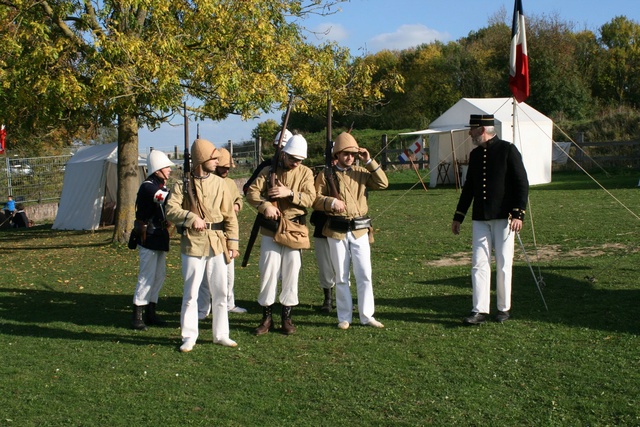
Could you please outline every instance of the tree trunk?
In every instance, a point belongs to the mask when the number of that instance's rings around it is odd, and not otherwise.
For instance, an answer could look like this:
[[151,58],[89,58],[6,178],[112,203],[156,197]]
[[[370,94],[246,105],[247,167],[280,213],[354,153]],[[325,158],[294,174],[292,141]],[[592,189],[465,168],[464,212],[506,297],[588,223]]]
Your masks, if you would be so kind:
[[135,217],[135,200],[139,186],[138,167],[138,124],[137,117],[132,115],[122,115],[118,117],[118,166],[117,171],[118,179],[117,198],[116,219],[113,237],[113,241],[127,244]]

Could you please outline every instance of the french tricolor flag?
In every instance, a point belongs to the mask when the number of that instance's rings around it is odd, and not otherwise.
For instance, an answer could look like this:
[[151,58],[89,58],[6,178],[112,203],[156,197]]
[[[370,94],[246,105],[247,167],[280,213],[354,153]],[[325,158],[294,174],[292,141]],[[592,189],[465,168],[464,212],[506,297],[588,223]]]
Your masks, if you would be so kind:
[[525,26],[525,18],[523,13],[522,0],[515,0],[512,28],[512,40],[510,56],[510,66],[509,87],[517,102],[522,102],[528,98],[530,94],[528,58],[526,41]]
[[423,148],[419,138],[408,148],[403,151],[398,157],[399,162],[403,164],[409,162],[413,160],[420,160],[422,157],[422,150]]

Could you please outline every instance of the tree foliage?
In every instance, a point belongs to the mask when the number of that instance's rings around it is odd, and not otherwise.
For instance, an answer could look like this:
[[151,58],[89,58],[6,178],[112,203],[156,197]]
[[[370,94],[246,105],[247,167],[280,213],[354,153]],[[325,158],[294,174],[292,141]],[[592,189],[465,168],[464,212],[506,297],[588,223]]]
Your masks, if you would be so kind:
[[[531,95],[526,102],[555,120],[584,121],[606,112],[609,107],[627,106],[636,109],[640,102],[640,27],[638,23],[623,17],[617,17],[600,28],[597,34],[588,30],[576,31],[574,23],[560,19],[557,15],[527,16],[527,42],[529,59]],[[503,10],[494,15],[487,26],[456,41],[444,43],[438,41],[399,51],[381,51],[364,58],[377,66],[373,79],[393,73],[401,78],[403,91],[384,91],[384,100],[361,111],[336,116],[336,121],[345,125],[355,121],[356,128],[391,129],[423,129],[461,98],[511,97],[508,87],[508,67],[512,29]],[[323,117],[299,114],[296,119],[303,130],[316,131],[324,125]]]
[[293,92],[298,111],[317,111],[329,88],[337,108],[359,108],[380,98],[385,81],[370,82],[375,69],[365,61],[354,60],[346,49],[330,43],[316,47],[306,41],[303,20],[308,13],[332,13],[340,1],[298,0],[239,1],[235,0],[198,0],[187,2],[159,0],[106,0],[102,2],[67,0],[14,0],[1,9],[0,48],[3,52],[0,99],[4,119],[13,129],[46,137],[48,130],[63,128],[71,132],[118,123],[118,208],[114,238],[125,242],[133,220],[133,204],[136,192],[137,132],[142,125],[152,129],[182,112],[182,103],[189,100],[189,114],[197,118],[222,119],[232,114],[248,118],[281,107]]

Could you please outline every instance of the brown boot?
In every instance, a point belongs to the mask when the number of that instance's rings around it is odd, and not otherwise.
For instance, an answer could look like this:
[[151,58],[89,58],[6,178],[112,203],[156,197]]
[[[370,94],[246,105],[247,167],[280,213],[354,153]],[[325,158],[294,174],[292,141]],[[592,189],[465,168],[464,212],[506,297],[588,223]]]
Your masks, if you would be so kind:
[[323,289],[324,293],[324,301],[322,306],[321,309],[322,312],[329,313],[331,312],[333,308],[332,289],[333,288],[325,288]]
[[290,335],[296,333],[296,328],[293,324],[291,319],[291,315],[292,307],[290,306],[282,306],[282,333],[286,335]]
[[272,325],[272,306],[263,306],[263,317],[260,324],[254,331],[255,335],[258,336],[268,333]]
[[143,320],[143,315],[145,306],[141,306],[133,305],[133,311],[131,325],[132,329],[141,330],[147,330],[147,327]]

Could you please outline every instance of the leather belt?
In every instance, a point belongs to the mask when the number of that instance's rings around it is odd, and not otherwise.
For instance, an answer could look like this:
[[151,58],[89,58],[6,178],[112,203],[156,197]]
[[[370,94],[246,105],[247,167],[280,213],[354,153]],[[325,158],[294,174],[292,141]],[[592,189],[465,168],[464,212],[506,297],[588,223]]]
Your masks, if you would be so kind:
[[224,222],[220,222],[218,223],[206,223],[206,224],[205,228],[211,230],[224,230]]

